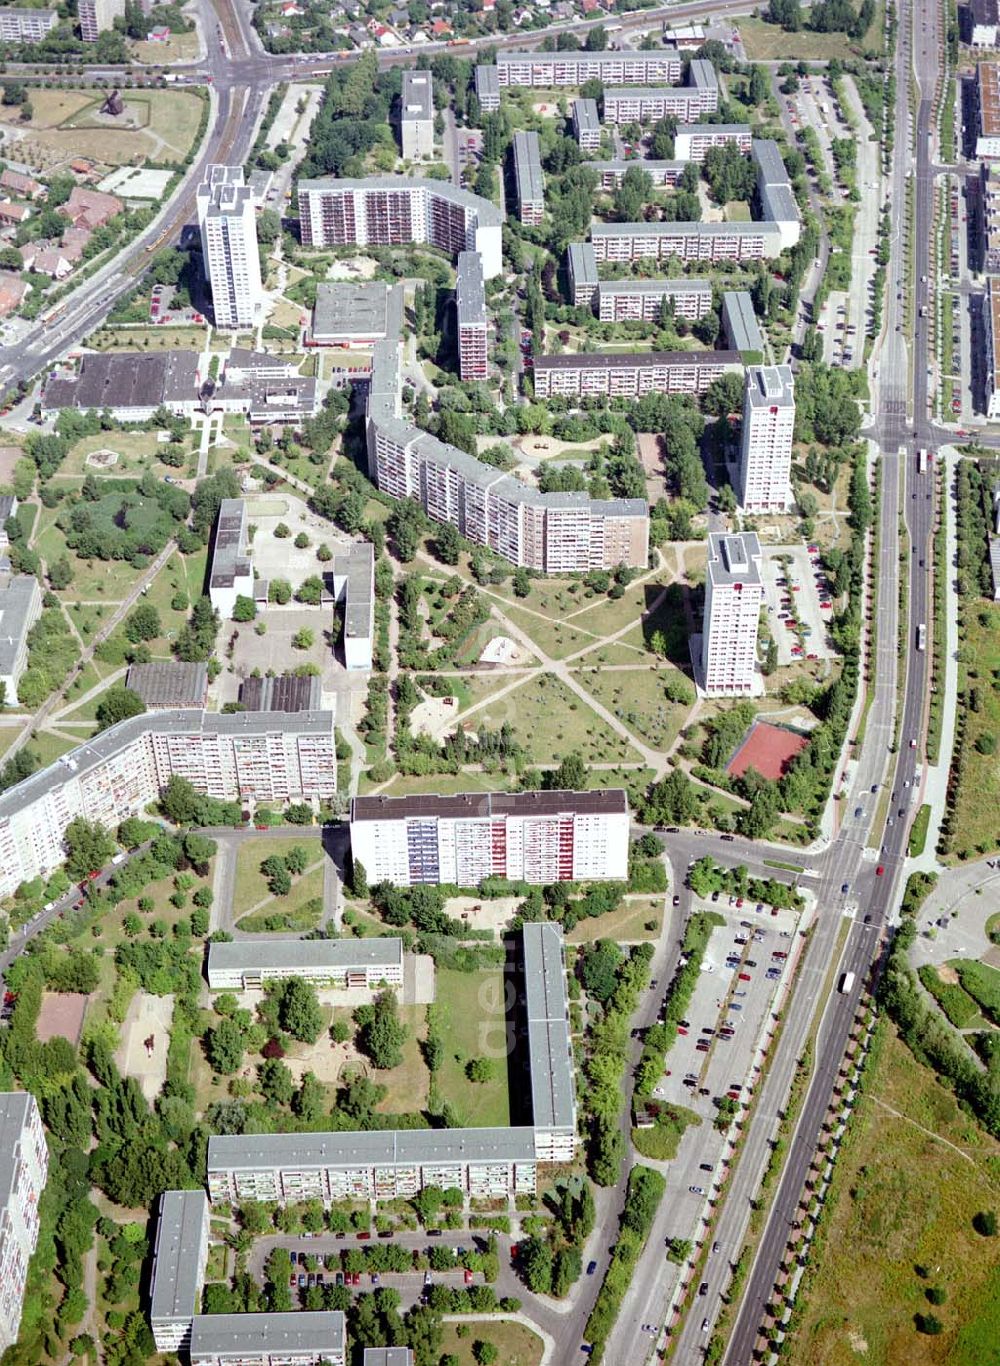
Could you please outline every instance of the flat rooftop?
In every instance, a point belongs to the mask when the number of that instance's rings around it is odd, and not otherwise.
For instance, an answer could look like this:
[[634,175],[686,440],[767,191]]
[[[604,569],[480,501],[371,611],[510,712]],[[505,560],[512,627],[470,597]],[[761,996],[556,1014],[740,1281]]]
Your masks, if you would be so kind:
[[495,816],[530,816],[572,813],[589,814],[628,814],[627,794],[621,788],[583,791],[536,791],[517,793],[472,793],[451,795],[419,794],[397,797],[377,796],[357,796],[352,799],[350,817],[352,822],[430,817],[439,819],[488,818]]
[[354,543],[348,552],[334,557],[334,576],[346,578],[346,590],[343,610],[345,634],[349,637],[368,637],[371,633],[374,604],[373,576],[374,568],[374,547],[368,541]]
[[741,353],[754,352],[763,354],[765,349],[764,340],[753,306],[752,298],[747,291],[724,291],[722,295],[722,317],[724,333],[730,347]]
[[130,665],[126,679],[126,687],[137,694],[148,707],[197,708],[204,706],[208,685],[207,666],[203,663],[188,663],[177,661],[160,661],[155,663]]
[[531,923],[523,925],[523,960],[532,1096],[532,1116],[534,1125],[545,1128],[574,1128],[576,1119],[575,1084],[569,1029],[562,930],[553,923]]
[[713,584],[723,586],[739,583],[748,584],[761,584],[760,567],[761,550],[756,532],[722,534],[710,533],[709,540],[708,572]]
[[11,673],[29,627],[32,605],[40,595],[38,580],[32,575],[12,575],[0,574],[0,674],[6,675]]
[[195,1315],[193,1323],[190,1351],[191,1358],[213,1355],[224,1361],[231,1357],[235,1362],[268,1356],[291,1361],[297,1353],[345,1353],[345,1315],[338,1311],[299,1311],[286,1313],[224,1314]]
[[712,292],[712,284],[708,279],[663,278],[659,279],[641,278],[626,278],[598,282],[598,295],[638,294],[711,296]]
[[978,67],[978,84],[980,119],[980,126],[982,134],[987,137],[1000,136],[1000,71],[995,64],[981,63]]
[[201,1271],[199,1256],[203,1241],[207,1243],[208,1198],[204,1191],[165,1191],[161,1197],[156,1231],[151,1293],[150,1316],[152,1320],[192,1317],[200,1307]]
[[363,178],[341,178],[332,176],[300,181],[298,187],[299,193],[337,193],[422,192],[456,205],[476,214],[480,226],[502,226],[503,218],[498,207],[489,201],[449,182],[416,177],[382,175]]
[[19,1163],[18,1155],[29,1116],[31,1098],[28,1093],[19,1092],[0,1093],[0,1212],[4,1209],[17,1184]]
[[591,238],[636,237],[687,237],[692,236],[715,237],[777,237],[779,232],[775,223],[746,221],[708,222],[696,220],[692,221],[613,223],[593,223],[591,227]]
[[724,368],[738,365],[741,361],[736,351],[672,351],[624,353],[620,352],[563,354],[535,358],[535,374],[541,370],[614,369],[697,366]]
[[459,252],[457,263],[456,286],[456,299],[459,326],[485,324],[487,320],[486,301],[482,257],[478,252],[470,251]]
[[251,564],[247,549],[247,522],[246,505],[244,499],[223,499],[220,504],[216,527],[211,566],[210,583],[211,587],[232,587],[237,577],[245,577],[251,573]]
[[434,119],[434,109],[432,87],[432,75],[428,70],[404,71],[402,78],[401,101],[401,115],[404,121],[427,121]]
[[361,940],[352,938],[301,940],[246,939],[230,942],[210,942],[208,948],[208,971],[239,971],[247,967],[278,970],[309,967],[337,969],[397,968],[403,963],[402,939],[389,937],[374,937]]
[[312,328],[314,338],[351,340],[360,338],[373,340],[400,335],[402,319],[402,286],[389,286],[380,280],[360,283],[344,282],[319,283],[317,289]]
[[209,1137],[207,1173],[282,1168],[300,1170],[379,1165],[417,1165],[466,1162],[526,1162],[535,1160],[534,1126],[511,1128],[381,1130],[291,1134],[267,1134]]
[[794,407],[794,376],[790,366],[786,365],[750,367],[747,372],[747,398],[752,408]]
[[579,132],[601,132],[602,127],[596,100],[589,98],[580,98],[573,101],[573,116]]
[[520,204],[544,202],[544,183],[540,155],[540,145],[537,131],[519,131],[514,134],[513,145],[514,168],[517,185],[517,195]]
[[44,386],[43,407],[50,410],[72,408],[80,410],[99,409],[157,408],[160,404],[178,401],[192,402],[197,398],[200,352],[173,350],[160,354],[143,352],[112,352],[88,354],[81,359],[78,373],[71,377],[57,375]]

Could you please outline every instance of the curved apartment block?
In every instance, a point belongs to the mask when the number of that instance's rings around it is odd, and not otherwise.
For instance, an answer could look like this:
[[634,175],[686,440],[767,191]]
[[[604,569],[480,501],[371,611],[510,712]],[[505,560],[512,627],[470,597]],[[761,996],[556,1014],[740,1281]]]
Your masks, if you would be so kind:
[[463,189],[441,181],[393,176],[358,179],[324,178],[299,182],[298,197],[302,243],[314,246],[370,245],[381,246],[427,243],[457,256],[461,251],[477,251],[482,255],[484,278],[491,279],[502,270],[502,214],[494,204]]

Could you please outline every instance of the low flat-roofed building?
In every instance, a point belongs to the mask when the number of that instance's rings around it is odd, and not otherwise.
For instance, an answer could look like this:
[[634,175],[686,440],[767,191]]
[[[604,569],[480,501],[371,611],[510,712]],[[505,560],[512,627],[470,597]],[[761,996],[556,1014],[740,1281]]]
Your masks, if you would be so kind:
[[220,503],[209,575],[209,594],[212,605],[225,620],[232,618],[238,596],[253,598],[254,584],[252,560],[250,555],[246,504],[244,499],[223,499]]
[[317,289],[312,321],[311,340],[314,345],[333,345],[351,348],[372,346],[375,342],[387,337],[396,338],[401,334],[403,315],[403,285],[388,286],[384,281],[345,282],[320,282]]
[[344,1314],[339,1311],[300,1311],[284,1313],[210,1314],[196,1316],[192,1331],[190,1349],[191,1366],[320,1366],[346,1366],[346,1335]]
[[41,401],[43,414],[54,415],[64,409],[99,412],[108,409],[117,420],[132,422],[147,420],[161,405],[177,416],[190,416],[199,406],[200,352],[169,349],[162,353],[140,352],[101,352],[84,355],[75,374],[58,373],[44,384]]
[[753,306],[752,299],[748,291],[724,291],[722,295],[721,315],[722,333],[728,348],[739,352],[745,364],[762,364],[766,358],[766,345]]
[[165,1191],[160,1198],[150,1290],[150,1322],[157,1350],[161,1352],[177,1352],[190,1344],[193,1322],[198,1312],[207,1259],[209,1235],[209,1202],[204,1190],[192,1191]]
[[285,674],[260,677],[249,677],[240,686],[240,700],[247,711],[272,711],[290,713],[318,710],[320,706],[321,691],[320,680],[317,676],[301,676]]
[[348,552],[334,557],[333,568],[334,592],[337,602],[341,604],[343,617],[345,667],[349,670],[370,670],[373,666],[374,632],[374,549],[370,541],[354,542]]
[[362,939],[244,939],[232,942],[215,942],[208,944],[207,979],[210,990],[243,990],[262,986],[266,982],[297,977],[322,987],[376,991],[383,985],[401,989],[403,983],[403,950],[400,938],[373,937]]
[[137,694],[149,710],[164,708],[204,708],[207,702],[208,688],[207,666],[203,663],[188,663],[177,661],[159,661],[152,663],[130,665],[126,679],[126,687]]
[[365,1347],[364,1352],[362,1366],[414,1366],[414,1359],[412,1351],[409,1347],[396,1346],[392,1347]]
[[599,151],[601,141],[602,127],[597,102],[591,98],[580,98],[573,101],[572,110],[572,119],[574,135],[578,144],[583,151]]
[[623,183],[627,171],[631,168],[640,169],[648,175],[655,186],[663,186],[674,187],[679,183],[688,163],[677,160],[629,159],[615,159],[613,160],[597,160],[587,163],[589,169],[598,172],[600,187],[605,190],[615,189]]
[[971,46],[980,48],[997,47],[1000,24],[998,0],[967,0],[959,9],[960,32],[962,41]]
[[38,579],[33,575],[16,575],[0,572],[0,679],[6,686],[6,705],[18,703],[18,683],[27,665],[29,632],[42,612],[42,595]]

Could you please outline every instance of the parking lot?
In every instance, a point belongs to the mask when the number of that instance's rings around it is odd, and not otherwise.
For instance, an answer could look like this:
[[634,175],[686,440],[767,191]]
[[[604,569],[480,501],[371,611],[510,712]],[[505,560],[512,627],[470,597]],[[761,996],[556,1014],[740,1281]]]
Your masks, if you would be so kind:
[[176,292],[174,286],[159,284],[152,286],[149,313],[151,322],[156,324],[189,325],[196,325],[205,323],[205,316],[190,306],[173,306],[173,299]]
[[835,652],[828,638],[827,626],[833,615],[833,601],[828,580],[820,565],[817,547],[791,546],[769,549],[761,561],[768,621],[777,644],[779,665],[786,666],[798,659],[820,660],[833,658]]

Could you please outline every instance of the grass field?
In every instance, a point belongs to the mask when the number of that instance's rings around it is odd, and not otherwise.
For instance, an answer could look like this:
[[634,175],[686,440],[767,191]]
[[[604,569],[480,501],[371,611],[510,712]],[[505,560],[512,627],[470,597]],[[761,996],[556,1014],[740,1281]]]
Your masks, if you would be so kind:
[[[590,943],[598,939],[611,939],[617,942],[631,942],[658,938],[662,924],[664,903],[663,896],[629,900],[618,910],[604,916],[590,917],[580,921],[566,936],[567,942],[574,944]],[[646,924],[654,924],[654,929],[648,929]]]
[[863,40],[854,43],[844,32],[818,33],[804,30],[790,34],[779,27],[748,16],[740,16],[736,21],[749,61],[761,61],[787,59],[821,60],[844,59],[868,49],[881,47],[882,37],[883,5],[878,4],[873,22]]
[[559,679],[548,674],[530,677],[526,683],[483,707],[475,715],[476,723],[496,730],[506,721],[535,763],[553,763],[569,752],[579,752],[586,762],[636,762],[640,757],[626,741],[616,734]]
[[518,608],[505,606],[501,609],[504,616],[516,627],[526,634],[542,653],[552,660],[560,660],[598,643],[598,638],[588,630],[581,630],[561,620],[552,620]]
[[[798,1306],[803,1317],[787,1359],[816,1366],[839,1366],[863,1361],[871,1366],[944,1366],[982,1366],[996,1361],[1000,1330],[1000,1269],[994,1240],[980,1238],[970,1224],[975,1213],[996,1208],[1000,1199],[1000,1146],[960,1111],[953,1098],[889,1031],[867,1096],[856,1113],[854,1136],[842,1152],[834,1177],[835,1202],[825,1237],[814,1254],[815,1268],[806,1296],[800,1291]],[[944,1327],[939,1337],[917,1333],[913,1315],[931,1311],[925,1291],[935,1285],[946,1291],[946,1303],[932,1311]],[[915,1273],[918,1265],[930,1271],[924,1280]]]
[[35,738],[29,741],[30,748],[38,754],[41,760],[40,767],[46,767],[78,744],[80,739],[66,739],[46,731],[39,731]]
[[[444,1323],[441,1347],[442,1354],[451,1354],[460,1366],[475,1366],[476,1359],[472,1352],[476,1341],[491,1342],[497,1349],[496,1366],[538,1366],[542,1359],[543,1344],[540,1338],[521,1323],[486,1320],[463,1319],[463,1323]],[[459,1327],[466,1327],[470,1330],[466,1336],[459,1336]]]
[[[1000,684],[995,673],[1000,667],[1000,606],[981,601],[965,612],[967,630],[963,653],[967,650],[977,677],[974,682],[979,698],[979,711],[966,708],[962,775],[958,792],[957,805],[951,821],[950,856],[961,860],[996,848],[998,838],[997,811],[1000,807],[1000,766],[996,754],[981,754],[976,747],[977,740],[988,734],[1000,742]],[[968,667],[961,670],[968,676]]]
[[[163,448],[153,432],[103,432],[82,438],[73,447],[60,468],[57,487],[70,479],[81,479],[90,473],[99,479],[103,476],[118,477],[131,474],[141,475],[151,464],[157,452]],[[91,452],[109,450],[118,454],[118,459],[112,466],[96,466],[86,462]]]
[[[442,1095],[456,1108],[464,1124],[474,1126],[507,1126],[510,1122],[506,1060],[506,1024],[504,980],[500,971],[461,972],[438,968],[436,1000],[444,1015],[445,1058],[436,1080]],[[471,1058],[487,1057],[495,1061],[494,1076],[485,1083],[473,1083],[466,1077],[465,1068]]]
[[430,1078],[420,1048],[420,1040],[425,1037],[425,1018],[426,1008],[422,1005],[398,1007],[400,1021],[407,1027],[408,1033],[402,1049],[403,1059],[398,1067],[383,1071],[374,1071],[372,1075],[377,1083],[387,1087],[389,1093],[377,1109],[390,1113],[413,1112],[427,1108]]
[[[504,773],[461,772],[454,775],[435,775],[432,788],[437,795],[449,795],[462,792],[495,791],[505,791],[510,788],[512,780]],[[426,792],[428,788],[428,778],[420,776],[407,776],[399,775],[391,780],[384,790],[393,797]],[[362,774],[359,786],[359,796],[371,792],[375,787],[366,774]]]
[[162,350],[169,349],[201,350],[205,344],[207,327],[192,324],[173,326],[105,328],[94,335],[92,342],[95,349],[106,351]]
[[[162,90],[125,91],[126,112],[138,126],[130,127],[98,112],[104,96],[90,91],[34,88],[32,94],[33,115],[27,126],[29,144],[36,148],[47,164],[77,156],[86,156],[111,166],[147,159],[168,163],[181,162],[192,146],[202,115],[201,99],[191,92]],[[0,122],[14,124],[14,106]],[[18,121],[18,127],[23,133],[25,126]]]
[[[581,670],[579,680],[622,724],[654,748],[666,751],[672,745],[690,710],[690,706],[669,702],[666,697],[666,685],[669,678],[677,679],[679,672],[665,664],[641,667],[633,670],[612,672],[596,669]],[[692,706],[694,699],[693,685],[691,691]]]
[[24,728],[23,724],[16,725],[5,725],[0,728],[0,758],[5,753],[22,732]]
[[[260,870],[261,862],[272,855],[283,856],[294,846],[299,845],[306,850],[310,868],[323,857],[319,842],[314,839],[290,836],[279,838],[262,837],[250,839],[242,843],[238,854],[233,899],[233,914],[237,917],[270,896],[267,882]],[[293,888],[288,896],[274,898],[267,905],[268,914],[296,909],[311,897],[322,895],[323,872],[321,867],[293,880]]]
[[49,564],[66,554],[70,559],[74,576],[66,595],[69,600],[122,602],[135,582],[138,571],[125,560],[83,560],[67,547],[63,532],[51,521],[36,538],[34,548]]

